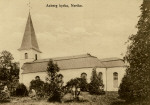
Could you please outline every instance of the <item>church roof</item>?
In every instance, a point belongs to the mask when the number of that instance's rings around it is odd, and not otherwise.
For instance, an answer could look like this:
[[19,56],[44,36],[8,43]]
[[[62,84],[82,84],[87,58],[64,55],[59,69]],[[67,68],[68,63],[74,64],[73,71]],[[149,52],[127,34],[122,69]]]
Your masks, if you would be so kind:
[[104,64],[106,68],[120,67],[125,67],[126,66],[123,60],[119,58],[113,57],[115,58],[108,58],[100,59],[100,61]]
[[37,40],[34,29],[31,17],[31,16],[29,12],[28,20],[27,21],[25,30],[22,42],[21,47],[17,50],[24,50],[33,49],[39,52],[41,52],[39,49],[38,43]]
[[22,68],[24,70],[23,72],[24,74],[29,73],[41,72],[45,72],[47,68],[48,61],[51,59],[54,60],[54,63],[57,63],[59,68],[61,69],[59,70],[75,69],[90,68],[96,67],[103,68],[105,67],[100,61],[97,57],[92,56],[89,54],[85,54],[83,55],[70,56],[64,57],[60,57],[47,59],[43,59],[32,62],[25,63]]
[[55,62],[53,63],[57,63],[59,68],[60,68],[60,70],[76,69],[89,68],[95,68],[93,67],[102,68],[107,68],[120,67],[124,67],[126,66],[122,59],[118,58],[111,58],[99,59],[96,57],[89,54],[84,54],[82,55],[69,56],[63,57],[50,58],[46,59],[39,59],[35,61],[31,62],[29,62],[25,63],[22,67],[23,71],[23,74],[32,73],[42,72],[46,72],[48,61],[51,59]]

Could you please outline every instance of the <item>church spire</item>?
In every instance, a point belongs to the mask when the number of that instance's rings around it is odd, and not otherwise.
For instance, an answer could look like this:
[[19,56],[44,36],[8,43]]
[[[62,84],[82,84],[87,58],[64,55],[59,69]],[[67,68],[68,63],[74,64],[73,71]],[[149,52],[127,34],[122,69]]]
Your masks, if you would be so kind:
[[31,49],[36,50],[36,51],[41,52],[39,49],[38,43],[37,40],[34,29],[31,17],[30,12],[29,13],[28,20],[27,21],[25,30],[22,42],[21,47],[17,50],[27,50]]

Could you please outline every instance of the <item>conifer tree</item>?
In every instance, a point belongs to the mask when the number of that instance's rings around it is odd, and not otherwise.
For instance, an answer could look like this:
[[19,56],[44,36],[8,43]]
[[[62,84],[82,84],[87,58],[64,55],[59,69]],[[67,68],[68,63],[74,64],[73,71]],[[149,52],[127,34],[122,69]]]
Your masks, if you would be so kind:
[[127,101],[132,101],[145,102],[147,105],[150,98],[150,0],[143,0],[143,4],[142,4],[140,9],[141,11],[140,19],[139,20],[137,26],[138,31],[137,32],[135,35],[131,35],[128,40],[129,44],[125,58],[125,59],[129,65],[128,66],[126,70],[126,74],[122,80],[119,91],[119,94],[121,98],[126,100]]
[[103,86],[102,80],[99,79],[96,71],[96,68],[94,68],[92,72],[91,81],[89,85],[89,90],[90,94],[102,94],[105,92],[99,88],[101,87],[99,86]]
[[49,77],[47,80],[49,80],[49,84],[50,82],[49,87],[49,93],[50,91],[49,95],[50,93],[49,101],[56,101],[60,102],[62,97],[62,87],[58,84],[61,84],[59,83],[64,81],[61,81],[58,79],[60,74],[58,74],[59,70],[60,70],[57,64],[54,63],[53,60],[51,60],[48,62],[47,73]]

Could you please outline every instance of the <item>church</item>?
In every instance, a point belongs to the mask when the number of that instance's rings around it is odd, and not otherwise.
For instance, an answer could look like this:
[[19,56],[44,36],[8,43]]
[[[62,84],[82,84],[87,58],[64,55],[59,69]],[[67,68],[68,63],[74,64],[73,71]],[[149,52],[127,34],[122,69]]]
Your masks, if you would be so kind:
[[25,84],[28,88],[30,84],[31,79],[32,80],[37,76],[38,76],[42,79],[41,80],[45,81],[47,75],[46,72],[48,61],[51,59],[56,63],[57,63],[59,68],[60,68],[60,73],[64,76],[63,81],[64,79],[64,84],[73,78],[80,77],[81,73],[86,73],[87,75],[87,81],[90,82],[90,79],[93,67],[94,69],[95,67],[97,72],[100,76],[101,75],[104,85],[104,90],[107,91],[118,91],[119,85],[125,73],[126,66],[122,59],[118,58],[110,58],[100,59],[88,53],[86,54],[70,56],[61,57],[42,59],[41,59],[40,55],[42,53],[39,48],[38,43],[35,32],[30,13],[29,14],[26,25],[25,30],[23,37],[21,46],[18,50],[20,54],[20,82]]

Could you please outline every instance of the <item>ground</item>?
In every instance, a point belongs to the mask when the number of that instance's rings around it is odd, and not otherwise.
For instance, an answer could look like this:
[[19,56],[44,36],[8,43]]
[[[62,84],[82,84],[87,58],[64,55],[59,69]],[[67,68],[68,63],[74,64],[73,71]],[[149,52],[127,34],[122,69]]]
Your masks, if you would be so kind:
[[138,105],[137,103],[135,104],[128,104],[118,98],[118,93],[116,92],[108,92],[104,95],[100,95],[96,96],[97,95],[91,95],[87,93],[83,95],[85,96],[88,101],[80,102],[71,102],[57,103],[47,102],[47,100],[33,100],[28,97],[22,97],[24,98],[18,97],[20,98],[16,97],[11,97],[11,102],[6,102],[1,104],[6,105]]

